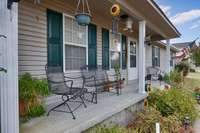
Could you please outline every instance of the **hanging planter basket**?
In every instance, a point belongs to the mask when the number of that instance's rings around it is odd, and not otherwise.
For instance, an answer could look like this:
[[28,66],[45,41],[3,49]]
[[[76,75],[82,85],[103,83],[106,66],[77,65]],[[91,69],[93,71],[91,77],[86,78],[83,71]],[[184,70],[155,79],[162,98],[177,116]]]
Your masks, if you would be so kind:
[[89,14],[85,13],[78,13],[80,14],[76,14],[75,17],[78,24],[82,26],[86,26],[90,24],[91,20],[91,16]]
[[91,15],[88,2],[87,0],[79,0],[77,6],[75,14],[75,17],[78,24],[82,26],[86,26],[90,24],[91,20]]

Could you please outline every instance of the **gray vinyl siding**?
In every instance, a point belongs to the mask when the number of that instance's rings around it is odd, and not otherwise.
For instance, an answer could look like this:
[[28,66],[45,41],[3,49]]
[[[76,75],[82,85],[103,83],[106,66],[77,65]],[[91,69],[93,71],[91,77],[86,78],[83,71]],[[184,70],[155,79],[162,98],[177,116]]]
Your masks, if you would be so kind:
[[47,49],[46,26],[46,13],[45,8],[42,8],[38,6],[34,6],[33,4],[28,2],[24,2],[24,4],[19,4],[19,43],[18,47],[19,53],[18,52],[19,58],[19,75],[23,75],[22,74],[27,72],[33,75],[34,76],[44,76],[45,74],[45,67],[47,60]]

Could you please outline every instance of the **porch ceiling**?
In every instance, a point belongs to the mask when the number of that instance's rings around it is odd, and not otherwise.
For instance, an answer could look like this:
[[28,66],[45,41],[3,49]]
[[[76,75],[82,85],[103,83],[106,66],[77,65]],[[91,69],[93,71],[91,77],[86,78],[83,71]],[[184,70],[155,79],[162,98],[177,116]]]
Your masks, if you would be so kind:
[[176,28],[170,21],[159,7],[153,0],[108,0],[114,3],[116,2],[120,4],[123,8],[123,10],[127,12],[130,16],[135,17],[139,20],[145,20],[147,23],[147,31],[149,31],[154,41],[157,40],[169,39],[174,38],[180,37],[181,34],[179,32]]
[[[110,7],[111,7],[113,3],[119,2],[119,4],[122,4],[117,0],[88,0],[92,16],[92,22],[101,26],[105,28],[111,29],[112,25],[112,17],[110,14]],[[123,31],[123,29],[126,25],[124,20],[123,22],[122,19],[119,23],[119,32],[123,33],[123,34],[137,38],[138,38],[139,24],[138,22],[143,19],[137,14],[136,15],[132,13],[132,12],[128,10],[129,8],[130,7],[131,9],[135,6],[132,6],[133,2],[129,0],[125,0],[121,3],[125,4],[128,2],[127,5],[126,4],[124,8],[122,5],[122,11],[120,15],[128,14],[133,20],[133,33]],[[150,35],[154,41],[164,39],[163,34],[162,32],[159,32],[154,29],[149,23],[149,21],[147,21],[146,34],[148,36]],[[72,7],[72,9],[74,8],[75,10],[76,6],[76,1],[74,0],[67,0],[67,3],[66,0],[61,0]],[[161,29],[166,26],[166,25],[160,28]],[[152,12],[151,9],[150,12]],[[130,6],[131,5],[131,8]]]

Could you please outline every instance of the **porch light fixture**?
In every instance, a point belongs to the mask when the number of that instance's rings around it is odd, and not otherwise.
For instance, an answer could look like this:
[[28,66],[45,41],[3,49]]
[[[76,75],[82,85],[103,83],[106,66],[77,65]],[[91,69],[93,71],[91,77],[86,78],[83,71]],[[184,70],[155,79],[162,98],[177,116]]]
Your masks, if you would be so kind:
[[129,16],[126,21],[126,27],[122,30],[127,31],[128,31],[132,33],[133,31],[132,26],[133,28],[133,21]]
[[76,21],[77,21],[79,25],[84,26],[86,26],[90,24],[91,20],[91,14],[88,2],[87,0],[78,0],[77,9],[76,7],[75,15]]

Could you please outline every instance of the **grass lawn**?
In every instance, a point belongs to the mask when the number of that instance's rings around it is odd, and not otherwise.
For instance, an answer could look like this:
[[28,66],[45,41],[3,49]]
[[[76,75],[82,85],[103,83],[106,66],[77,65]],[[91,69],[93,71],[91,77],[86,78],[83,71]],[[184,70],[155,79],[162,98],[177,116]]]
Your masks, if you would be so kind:
[[184,88],[187,89],[193,89],[197,87],[200,87],[200,73],[196,73],[198,72],[194,73],[189,73],[188,75],[184,80]]

